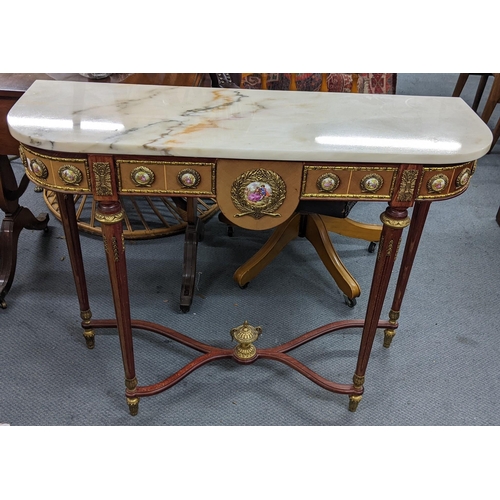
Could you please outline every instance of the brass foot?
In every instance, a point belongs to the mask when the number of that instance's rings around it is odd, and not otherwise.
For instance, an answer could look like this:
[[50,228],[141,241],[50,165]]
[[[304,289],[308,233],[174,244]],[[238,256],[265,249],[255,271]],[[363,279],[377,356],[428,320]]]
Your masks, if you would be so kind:
[[[349,411],[355,412],[362,397],[362,395],[350,395],[349,398],[350,399],[349,404]],[[354,388],[358,390],[362,390],[365,379],[365,375],[359,375],[355,373],[353,377]]]
[[127,397],[127,403],[129,407],[129,411],[131,416],[135,416],[138,414],[139,398],[136,397],[132,398]]
[[384,340],[383,345],[385,348],[389,348],[394,337],[396,332],[395,331],[394,329],[388,329],[384,330]]
[[395,311],[391,309],[389,313],[389,321],[394,328],[389,328],[384,330],[384,340],[383,345],[385,348],[389,348],[393,339],[395,335],[398,324],[398,320],[400,315],[400,311]]
[[349,411],[354,412],[357,410],[358,405],[362,398],[362,396],[360,395],[350,395],[349,398]]
[[95,335],[93,330],[84,330],[83,336],[84,336],[87,348],[89,349],[93,349],[95,345]]
[[91,317],[91,310],[87,310],[82,312],[81,310],[80,315],[82,319],[82,326],[84,329],[83,335],[85,339],[86,343],[88,349],[93,349],[95,345],[95,334],[93,329],[89,328]]

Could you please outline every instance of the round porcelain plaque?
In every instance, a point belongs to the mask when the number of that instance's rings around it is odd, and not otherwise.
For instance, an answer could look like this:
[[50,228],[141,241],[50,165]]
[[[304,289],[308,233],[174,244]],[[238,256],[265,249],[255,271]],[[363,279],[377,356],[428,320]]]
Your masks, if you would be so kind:
[[369,174],[361,180],[360,184],[362,191],[366,191],[374,193],[380,190],[383,184],[383,179],[380,175],[376,174]]
[[30,163],[31,171],[38,177],[42,179],[46,179],[48,176],[48,172],[47,168],[43,162],[39,159],[37,158],[33,158]]
[[141,166],[132,170],[131,174],[131,178],[135,185],[140,187],[151,186],[155,179],[155,175],[153,171],[147,167]]
[[427,187],[430,192],[433,192],[438,193],[444,190],[448,185],[449,181],[448,177],[444,174],[438,174],[429,179],[429,180],[427,184]]
[[201,175],[196,170],[190,169],[182,169],[178,174],[178,180],[181,185],[186,188],[196,188],[201,181]]
[[66,184],[75,185],[79,184],[82,180],[83,176],[81,171],[77,168],[71,165],[65,165],[59,169],[58,174],[62,181],[66,183]]
[[316,185],[319,190],[325,192],[332,192],[336,190],[340,184],[340,178],[336,174],[330,173],[325,173],[318,178]]

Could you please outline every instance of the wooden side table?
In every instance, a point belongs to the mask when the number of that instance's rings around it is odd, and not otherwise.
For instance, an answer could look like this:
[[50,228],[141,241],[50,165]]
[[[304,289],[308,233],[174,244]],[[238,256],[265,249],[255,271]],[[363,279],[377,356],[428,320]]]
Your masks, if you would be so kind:
[[0,74],[0,209],[5,213],[0,230],[0,308],[6,308],[5,298],[12,285],[14,279],[17,260],[17,248],[19,233],[25,228],[37,230],[45,230],[49,219],[48,214],[40,214],[36,218],[29,209],[20,205],[20,199],[28,186],[29,180],[25,175],[19,184],[9,161],[9,156],[19,156],[19,143],[10,135],[7,124],[7,115],[12,107],[39,74],[24,74],[20,75],[8,74]]

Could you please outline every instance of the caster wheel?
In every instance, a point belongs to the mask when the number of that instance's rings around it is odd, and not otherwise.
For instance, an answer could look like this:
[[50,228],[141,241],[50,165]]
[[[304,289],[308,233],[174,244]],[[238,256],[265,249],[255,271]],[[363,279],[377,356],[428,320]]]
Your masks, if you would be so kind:
[[7,308],[7,304],[6,304],[5,300],[1,300],[0,303],[0,308],[5,309]]
[[368,251],[370,253],[374,253],[376,246],[376,242],[372,242],[369,244]]
[[249,283],[246,283],[242,285],[239,285],[240,290],[241,289],[245,289],[247,288]]
[[180,309],[182,313],[188,313],[190,309],[190,306],[182,306],[181,304]]
[[348,297],[344,295],[344,301],[347,306],[351,308],[353,308],[356,304],[357,302],[355,298],[351,299]]
[[232,226],[228,226],[227,231],[227,235],[230,237],[232,237],[234,233],[234,230]]

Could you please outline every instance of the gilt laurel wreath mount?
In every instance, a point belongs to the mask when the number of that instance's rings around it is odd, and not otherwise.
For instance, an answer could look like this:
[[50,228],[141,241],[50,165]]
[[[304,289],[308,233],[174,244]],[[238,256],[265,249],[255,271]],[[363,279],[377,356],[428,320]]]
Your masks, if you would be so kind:
[[245,172],[238,177],[233,183],[231,190],[231,198],[234,205],[239,211],[234,217],[240,217],[248,215],[258,219],[264,216],[280,217],[282,215],[276,212],[286,198],[286,187],[285,183],[281,177],[273,171],[262,169],[257,169]]

